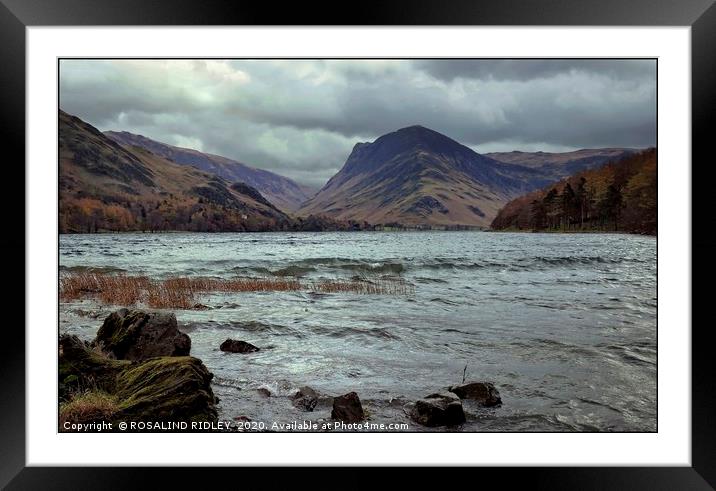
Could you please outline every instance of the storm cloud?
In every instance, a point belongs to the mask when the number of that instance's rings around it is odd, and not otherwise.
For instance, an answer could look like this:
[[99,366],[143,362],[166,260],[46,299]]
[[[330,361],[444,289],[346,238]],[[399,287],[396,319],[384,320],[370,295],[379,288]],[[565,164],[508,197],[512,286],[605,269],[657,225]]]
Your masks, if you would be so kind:
[[520,150],[525,151],[567,151],[581,148],[654,146],[656,139],[656,61],[648,60],[211,60],[62,60],[60,64],[60,107],[103,130],[125,130],[164,142],[224,156],[290,177],[301,183],[319,187],[341,167],[356,142],[371,141],[385,133],[416,124],[432,128],[480,152]]

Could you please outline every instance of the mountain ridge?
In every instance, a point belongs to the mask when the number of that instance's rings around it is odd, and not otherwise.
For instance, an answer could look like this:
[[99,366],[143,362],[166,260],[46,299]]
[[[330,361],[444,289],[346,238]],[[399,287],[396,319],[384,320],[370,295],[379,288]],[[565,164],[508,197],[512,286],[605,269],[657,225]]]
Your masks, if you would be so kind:
[[291,223],[288,216],[262,197],[258,191],[244,184],[231,183],[220,177],[169,161],[144,148],[121,145],[79,118],[59,110],[59,164],[60,232],[93,232],[105,230],[174,230],[207,231],[230,230],[236,231],[269,230]]
[[297,213],[312,213],[323,212],[336,218],[365,220],[372,223],[384,223],[395,222],[408,225],[437,226],[461,225],[486,227],[505,201],[534,187],[527,175],[541,183],[539,172],[524,166],[503,163],[477,153],[468,147],[439,132],[420,125],[412,125],[381,136],[374,141],[357,143],[341,169],[310,199],[299,209]]
[[168,144],[137,134],[126,131],[107,131],[103,133],[117,143],[137,147],[141,147],[178,164],[192,166],[204,171],[210,172],[231,181],[243,182],[258,190],[269,201],[286,212],[293,212],[316,191],[311,188],[300,184],[284,176],[262,169],[252,167],[244,163],[222,156]]
[[632,148],[608,147],[595,149],[583,149],[567,152],[526,152],[514,150],[509,152],[493,152],[485,154],[498,161],[507,164],[516,164],[538,170],[547,177],[555,181],[564,178],[581,171],[601,166],[609,161],[618,160],[628,155],[640,152],[645,149]]

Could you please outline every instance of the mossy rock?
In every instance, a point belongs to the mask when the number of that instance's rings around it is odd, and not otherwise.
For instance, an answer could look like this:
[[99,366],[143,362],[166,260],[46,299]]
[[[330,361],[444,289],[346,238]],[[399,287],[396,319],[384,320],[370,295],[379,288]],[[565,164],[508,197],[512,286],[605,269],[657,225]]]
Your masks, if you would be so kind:
[[86,389],[98,389],[110,393],[114,392],[116,377],[123,368],[131,364],[129,361],[109,359],[83,342],[76,336],[62,335],[59,341],[59,381],[60,387],[59,394],[61,400],[67,400],[70,393]]
[[203,421],[216,422],[218,418],[213,391],[210,383],[213,377],[201,360],[190,356],[168,357],[158,357],[136,362],[111,359],[94,350],[75,336],[62,335],[60,339],[60,362],[59,367],[60,401],[71,401],[74,395],[84,390],[101,391],[113,397],[116,402],[117,409],[110,421]]
[[117,420],[156,421],[217,421],[217,413],[214,403],[215,399],[210,383],[213,376],[199,359],[192,357],[161,357],[134,364],[122,370],[116,378],[116,394],[119,401],[119,410],[116,416]]
[[143,311],[139,310],[120,309],[108,316],[99,329],[96,337],[92,344],[100,348],[116,359],[137,361],[159,356],[186,356],[190,354],[191,340],[188,335],[178,330],[176,316],[172,313]]

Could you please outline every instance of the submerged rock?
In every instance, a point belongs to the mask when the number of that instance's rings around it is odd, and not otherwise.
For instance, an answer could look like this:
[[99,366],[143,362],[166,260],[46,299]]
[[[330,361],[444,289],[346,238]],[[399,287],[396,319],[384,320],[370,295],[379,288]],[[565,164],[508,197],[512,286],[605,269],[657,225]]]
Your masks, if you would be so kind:
[[500,405],[502,401],[499,392],[491,382],[470,382],[461,385],[449,387],[449,391],[455,394],[461,399],[467,399],[476,401],[479,404],[488,407]]
[[220,346],[220,350],[225,352],[240,353],[249,353],[259,351],[259,348],[247,342],[241,340],[237,340],[227,339]]
[[358,396],[354,391],[349,393],[335,398],[334,397],[331,418],[335,420],[340,420],[348,423],[352,423],[361,421],[365,418],[365,414]]
[[450,392],[443,392],[429,395],[423,399],[417,400],[410,414],[411,418],[418,423],[424,426],[450,426],[462,424],[466,420],[461,401],[458,396]]
[[120,360],[108,358],[84,343],[75,336],[63,335],[59,341],[60,350],[59,363],[60,401],[69,402],[80,388],[92,387],[92,390],[107,396],[112,402],[111,414],[104,414],[102,419],[109,422],[132,421],[155,422],[216,422],[218,418],[214,396],[210,383],[213,376],[199,359],[187,356],[158,357],[141,361]]
[[98,332],[93,344],[99,347],[113,357],[120,360],[141,360],[159,356],[186,356],[190,354],[191,341],[189,336],[178,330],[176,318],[173,313],[150,312],[139,310],[120,309],[107,317]]
[[268,388],[262,387],[261,387],[257,389],[257,392],[261,395],[265,397],[271,397],[271,392]]
[[302,410],[310,412],[314,410],[318,402],[318,393],[310,387],[304,386],[299,389],[291,398],[294,406]]

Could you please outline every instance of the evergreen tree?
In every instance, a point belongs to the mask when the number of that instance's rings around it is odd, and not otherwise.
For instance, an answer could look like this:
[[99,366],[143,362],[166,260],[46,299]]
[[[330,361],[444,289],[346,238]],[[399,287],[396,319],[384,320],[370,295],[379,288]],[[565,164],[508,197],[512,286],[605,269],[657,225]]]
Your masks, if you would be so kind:
[[576,189],[575,194],[576,205],[579,211],[578,215],[579,217],[580,229],[584,229],[584,224],[587,212],[588,211],[589,199],[588,193],[586,187],[586,178],[581,177]]
[[569,228],[570,225],[573,219],[576,206],[576,200],[575,193],[570,184],[568,182],[564,188],[561,195],[562,221],[562,229]]
[[532,201],[531,205],[530,222],[531,228],[534,230],[541,230],[545,228],[546,224],[547,217],[546,208],[544,202],[536,199]]
[[543,203],[545,210],[547,224],[548,228],[553,229],[559,224],[559,220],[561,213],[561,207],[558,198],[558,193],[556,188],[552,188],[545,196],[543,199]]
[[623,206],[623,199],[622,194],[618,187],[614,184],[610,184],[600,202],[599,207],[601,217],[604,227],[609,222],[613,221],[615,231],[618,230],[618,225],[621,209]]

